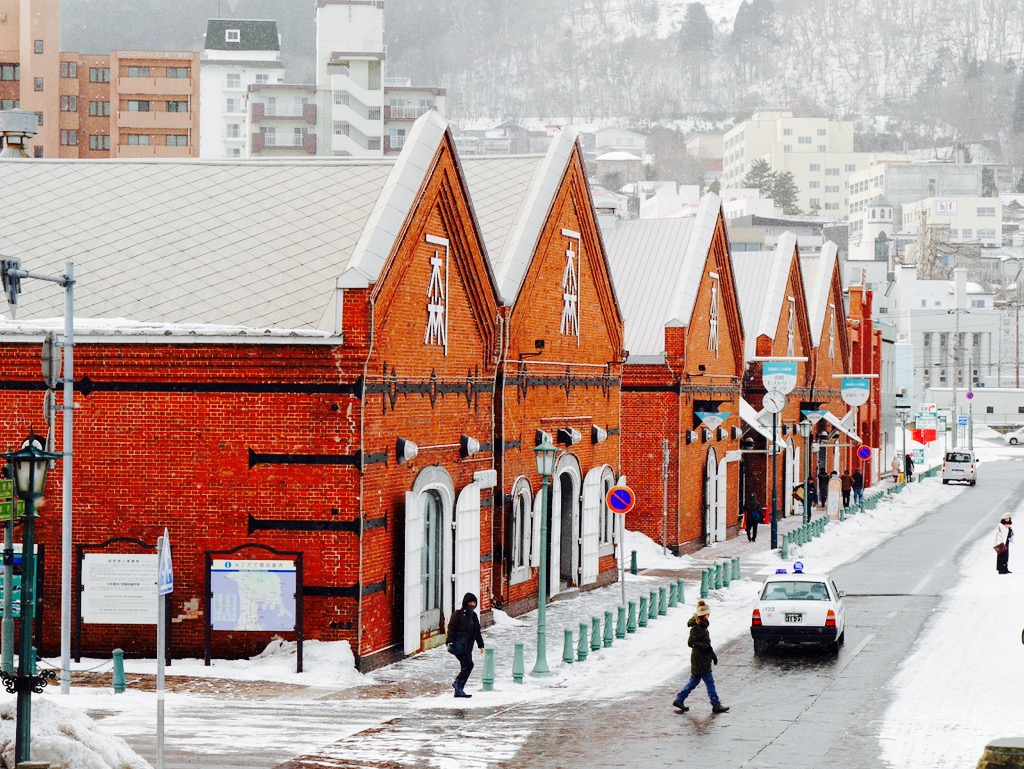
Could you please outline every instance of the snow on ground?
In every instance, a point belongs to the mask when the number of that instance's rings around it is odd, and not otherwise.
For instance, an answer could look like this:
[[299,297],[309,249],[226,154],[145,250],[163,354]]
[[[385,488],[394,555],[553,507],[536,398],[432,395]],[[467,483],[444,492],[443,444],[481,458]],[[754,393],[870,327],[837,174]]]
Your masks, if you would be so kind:
[[[120,738],[104,733],[92,720],[77,709],[63,706],[52,700],[36,697],[32,706],[32,760],[38,762],[47,762],[72,769],[151,769],[151,765],[139,756]],[[14,766],[16,733],[16,701],[12,699],[0,707],[0,754],[5,766]]]
[[[968,551],[959,566],[960,583],[947,594],[911,656],[904,662],[891,684],[896,694],[882,722],[881,742],[883,758],[892,769],[950,769],[974,766],[989,740],[1019,735],[1024,721],[1024,667],[1020,664],[1022,636],[1018,632],[1024,624],[1021,581],[1024,565],[1018,544],[1011,544],[1011,568],[1019,573],[1001,576],[995,572],[994,520],[990,537],[983,531],[976,545]],[[1024,517],[1024,502],[1015,510],[1014,519]]]

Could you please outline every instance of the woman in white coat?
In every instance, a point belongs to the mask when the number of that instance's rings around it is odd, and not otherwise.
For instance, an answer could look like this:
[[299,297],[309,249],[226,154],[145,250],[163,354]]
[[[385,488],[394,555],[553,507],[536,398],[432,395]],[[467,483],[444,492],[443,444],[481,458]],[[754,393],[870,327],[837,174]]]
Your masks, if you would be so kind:
[[1011,516],[1005,515],[997,526],[994,547],[996,551],[996,566],[998,574],[1007,574],[1011,573],[1008,568],[1009,550],[1009,545],[1013,538],[1012,521]]

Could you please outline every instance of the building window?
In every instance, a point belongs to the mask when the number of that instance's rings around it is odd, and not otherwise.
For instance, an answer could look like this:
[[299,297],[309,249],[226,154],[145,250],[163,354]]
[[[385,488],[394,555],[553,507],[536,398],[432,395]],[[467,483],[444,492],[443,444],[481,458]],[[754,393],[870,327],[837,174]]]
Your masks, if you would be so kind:
[[89,73],[89,81],[95,83],[110,83],[110,68],[90,68]]
[[40,39],[36,39],[38,40],[34,40],[34,54],[43,54],[44,50],[44,41]]
[[833,193],[838,194],[840,191],[839,185],[825,185],[825,193]]
[[809,201],[809,206],[812,207],[820,207],[820,199],[818,198],[810,198]]
[[240,124],[232,123],[226,124],[226,138],[231,139],[237,139],[241,138]]
[[166,146],[188,147],[188,139],[187,135],[166,135]]
[[1024,414],[1024,406],[1018,406],[1018,413],[1023,414]]
[[150,67],[129,66],[127,69],[127,77],[134,78],[146,78],[150,77]]
[[36,117],[37,115],[38,127],[42,127],[44,123],[44,113],[42,112],[35,112]]
[[0,101],[0,110],[20,109],[20,100],[4,99]]
[[347,136],[349,134],[349,130],[350,124],[346,121],[333,121],[333,131],[334,135],[343,135]]
[[792,145],[788,144],[785,144],[783,148],[786,153],[792,152]]
[[183,113],[188,112],[188,101],[168,101],[166,104],[166,112],[181,112]]
[[799,144],[811,144],[812,140],[810,136],[801,136],[797,138]]
[[44,158],[44,148],[41,146],[36,146],[32,149],[34,149],[33,156],[36,158]]
[[110,116],[110,101],[91,101],[89,104],[89,115],[99,117]]
[[977,217],[993,217],[996,215],[996,211],[995,207],[977,207]]
[[226,88],[233,89],[241,88],[241,75],[237,73],[230,73],[226,75]]
[[241,158],[241,152],[240,148],[229,148],[227,152],[227,158]]
[[381,140],[379,137],[367,138],[367,149],[373,151],[377,151],[381,150]]
[[848,173],[855,172],[856,170],[856,165],[854,164],[846,164],[845,167],[845,171]]
[[255,84],[269,84],[269,75],[265,73],[260,73],[255,75]]
[[109,135],[91,135],[89,138],[89,150],[105,151],[109,151],[110,147],[110,139]]
[[814,181],[809,181],[809,188],[812,189],[819,189],[821,185],[819,181],[813,180]]
[[965,240],[973,237],[973,228],[964,228],[962,232],[962,236]]
[[129,100],[127,103],[128,112],[150,112],[150,101],[146,100]]
[[61,78],[77,78],[77,62],[61,61]]
[[334,91],[333,94],[333,104],[338,105],[347,106],[349,103],[349,94],[345,92],[341,91]]
[[822,128],[818,128],[817,131],[817,136],[827,136],[827,129]]
[[826,202],[825,206],[825,210],[839,211],[839,202]]
[[226,112],[230,114],[235,114],[243,112],[241,99],[233,98],[226,99]]
[[130,146],[148,146],[150,143],[150,135],[139,135],[129,134],[126,138],[126,144]]
[[64,130],[62,129],[60,133],[60,144],[63,146],[78,146],[78,130]]
[[60,110],[63,112],[78,112],[78,96],[61,96],[61,101]]
[[833,168],[826,168],[825,173],[826,176],[839,176],[839,170],[838,166]]
[[809,165],[809,171],[814,172],[820,172],[821,169],[820,164],[814,163]]
[[784,128],[783,131],[783,135],[786,136],[791,136],[792,134],[792,129],[790,128]]
[[188,79],[190,71],[188,67],[168,67],[166,70],[166,77],[173,79]]
[[986,413],[989,414],[994,413],[994,406],[986,406]]
[[380,107],[369,107],[368,110],[368,119],[373,121],[377,121],[381,119],[382,112]]
[[994,240],[996,237],[996,230],[993,228],[989,228],[985,229],[978,229],[978,238],[982,240]]
[[532,530],[531,501],[530,486],[521,480],[513,497],[512,510],[512,559],[513,579],[517,581],[529,578],[529,559],[531,550]]
[[225,42],[232,43],[236,43],[240,42],[240,29],[226,29],[225,32]]
[[41,77],[35,77],[34,80],[34,91],[38,92],[42,92],[44,89],[44,79]]

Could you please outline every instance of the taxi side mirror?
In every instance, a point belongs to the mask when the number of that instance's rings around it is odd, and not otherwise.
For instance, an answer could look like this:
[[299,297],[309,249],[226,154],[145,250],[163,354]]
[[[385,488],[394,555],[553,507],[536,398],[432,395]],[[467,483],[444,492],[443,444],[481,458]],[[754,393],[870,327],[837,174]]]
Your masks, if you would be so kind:
[[847,595],[846,591],[844,591],[840,590],[838,594],[841,599]]

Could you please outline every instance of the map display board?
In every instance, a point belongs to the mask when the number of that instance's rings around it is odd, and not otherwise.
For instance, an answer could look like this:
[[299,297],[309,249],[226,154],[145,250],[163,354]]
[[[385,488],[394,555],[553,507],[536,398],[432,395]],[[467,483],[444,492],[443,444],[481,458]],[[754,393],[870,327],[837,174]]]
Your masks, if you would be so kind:
[[82,562],[82,586],[81,613],[83,622],[99,624],[157,624],[157,582],[158,556],[154,554],[117,554],[85,553]]
[[210,581],[210,625],[214,631],[294,631],[296,627],[296,563],[292,560],[261,559],[257,560],[216,559],[211,562]]

